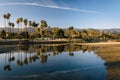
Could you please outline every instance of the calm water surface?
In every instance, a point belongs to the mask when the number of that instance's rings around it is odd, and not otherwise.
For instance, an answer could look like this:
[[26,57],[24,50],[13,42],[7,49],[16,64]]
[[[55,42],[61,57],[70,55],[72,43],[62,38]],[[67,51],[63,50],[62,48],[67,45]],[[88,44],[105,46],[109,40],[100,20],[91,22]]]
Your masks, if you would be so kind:
[[107,72],[106,66],[105,65],[105,61],[100,58],[95,52],[95,49],[91,50],[84,48],[86,47],[80,46],[68,45],[64,46],[60,46],[56,45],[57,46],[47,45],[34,45],[30,46],[26,46],[18,47],[15,49],[5,53],[1,53],[0,56],[0,80],[106,80]]

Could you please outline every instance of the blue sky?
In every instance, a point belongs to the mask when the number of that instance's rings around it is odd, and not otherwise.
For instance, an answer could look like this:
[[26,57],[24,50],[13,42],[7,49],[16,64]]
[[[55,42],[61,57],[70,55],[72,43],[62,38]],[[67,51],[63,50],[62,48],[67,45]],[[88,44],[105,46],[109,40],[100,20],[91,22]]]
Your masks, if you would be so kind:
[[5,14],[9,12],[12,16],[11,17],[11,22],[15,22],[18,17],[21,17],[26,18],[29,20],[35,20],[36,22],[40,22],[40,20],[46,20],[51,27],[55,27],[68,28],[69,26],[73,26],[76,28],[94,28],[103,29],[116,28],[120,28],[120,0],[1,0],[0,3],[0,26],[3,27],[4,25],[3,13],[4,14]]

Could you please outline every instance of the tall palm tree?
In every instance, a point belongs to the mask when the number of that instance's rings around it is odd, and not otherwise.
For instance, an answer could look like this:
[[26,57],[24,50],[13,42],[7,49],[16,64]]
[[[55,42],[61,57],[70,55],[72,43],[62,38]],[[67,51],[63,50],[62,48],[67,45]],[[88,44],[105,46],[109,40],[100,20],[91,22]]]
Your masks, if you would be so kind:
[[30,28],[30,34],[31,32],[32,21],[29,21],[28,24]]
[[23,20],[26,31],[27,33],[27,27],[28,21],[26,17],[24,20]]
[[27,29],[28,21],[26,17],[23,21],[24,23],[25,29],[26,35],[25,33],[27,39]]
[[11,30],[12,22],[9,22],[8,25],[10,28],[10,32],[11,34]]
[[21,33],[22,31],[22,26],[23,18],[19,18],[19,22],[21,23]]
[[16,21],[18,28],[18,34],[19,32],[19,17]]
[[4,32],[5,30],[5,37],[7,41],[6,30],[6,23],[7,15],[5,14],[3,15],[5,27]]
[[34,27],[35,27],[35,28],[39,26],[39,23],[36,23]]
[[6,19],[7,17],[5,13],[3,16],[4,20],[5,28],[6,30]]
[[[36,23],[34,27],[35,27],[35,30],[37,33],[36,29],[39,25],[39,23]],[[38,37],[40,36],[35,36]]]
[[34,27],[34,32],[36,28],[37,27],[39,26],[39,23],[36,23],[34,20],[32,23],[32,27]]
[[9,13],[5,14],[7,15],[7,18],[10,23],[10,20],[11,14]]
[[11,14],[9,13],[7,13],[6,16],[7,21],[9,24],[10,20]]
[[35,32],[35,27],[34,27],[36,23],[35,21],[32,21],[32,26],[34,29]]
[[12,32],[11,34],[13,23],[11,22],[9,22],[8,25],[10,28],[9,30],[10,34],[10,38],[12,38]]
[[14,34],[14,29],[13,29],[15,25],[16,24],[12,23],[11,26]]
[[15,25],[13,22],[11,25],[13,31],[12,38],[14,34],[14,29],[13,29]]
[[[34,31],[36,31],[36,27],[40,26],[39,25],[39,23],[37,23],[34,21],[32,22],[32,26],[34,29]],[[35,35],[35,37],[36,37],[36,36]]]

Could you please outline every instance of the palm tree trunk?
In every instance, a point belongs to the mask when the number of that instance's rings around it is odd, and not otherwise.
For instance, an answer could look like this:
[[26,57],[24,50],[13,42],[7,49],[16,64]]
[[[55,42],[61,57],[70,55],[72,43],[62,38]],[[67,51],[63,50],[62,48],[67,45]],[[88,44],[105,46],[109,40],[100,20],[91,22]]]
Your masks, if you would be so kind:
[[6,19],[4,19],[5,29],[6,32]]
[[[14,28],[12,26],[12,32],[13,30],[12,37],[14,36]],[[14,39],[15,38],[13,38],[13,39]]]
[[22,31],[22,22],[21,24],[21,33]]
[[27,25],[26,27],[26,33],[27,31]]
[[[35,28],[34,26],[34,30],[35,32]],[[36,34],[35,37],[36,39]]]
[[7,41],[7,35],[6,37],[7,33],[6,32],[7,32],[6,27],[6,19],[4,18],[5,30],[4,28],[5,32],[6,33],[5,37]]
[[19,33],[19,23],[18,25],[18,35]]

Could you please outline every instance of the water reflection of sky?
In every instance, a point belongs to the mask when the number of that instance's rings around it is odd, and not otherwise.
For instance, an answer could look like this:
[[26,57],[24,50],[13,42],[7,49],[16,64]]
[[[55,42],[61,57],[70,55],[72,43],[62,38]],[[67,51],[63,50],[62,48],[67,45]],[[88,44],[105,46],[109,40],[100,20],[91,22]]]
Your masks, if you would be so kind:
[[[34,80],[35,77],[35,79],[44,80],[61,80],[59,79],[68,80],[74,80],[72,79],[76,78],[76,80],[82,80],[80,79],[89,80],[105,80],[106,72],[105,66],[104,65],[104,61],[97,56],[93,51],[91,52],[86,51],[84,54],[81,50],[79,51],[75,51],[71,53],[73,53],[71,57],[69,54],[70,53],[66,51],[59,53],[61,54],[54,56],[55,55],[51,55],[47,56],[47,60],[43,63],[40,62],[42,61],[40,55],[37,55],[40,58],[35,60],[37,61],[32,62],[28,62],[28,64],[24,64],[23,66],[19,66],[17,63],[18,58],[22,55],[22,59],[20,58],[23,61],[27,54],[28,59],[29,61],[29,57],[32,56],[36,55],[36,53],[37,52],[32,52],[31,54],[28,52],[29,53],[23,52],[22,53],[20,52],[15,51],[11,54],[13,55],[14,53],[15,59],[16,60],[8,64],[12,65],[11,66],[11,71],[6,71],[4,70],[5,60],[5,55],[7,54],[0,54],[0,79],[6,79],[6,80],[11,78],[12,80],[15,79],[30,79]],[[19,53],[19,57],[18,55]]]

